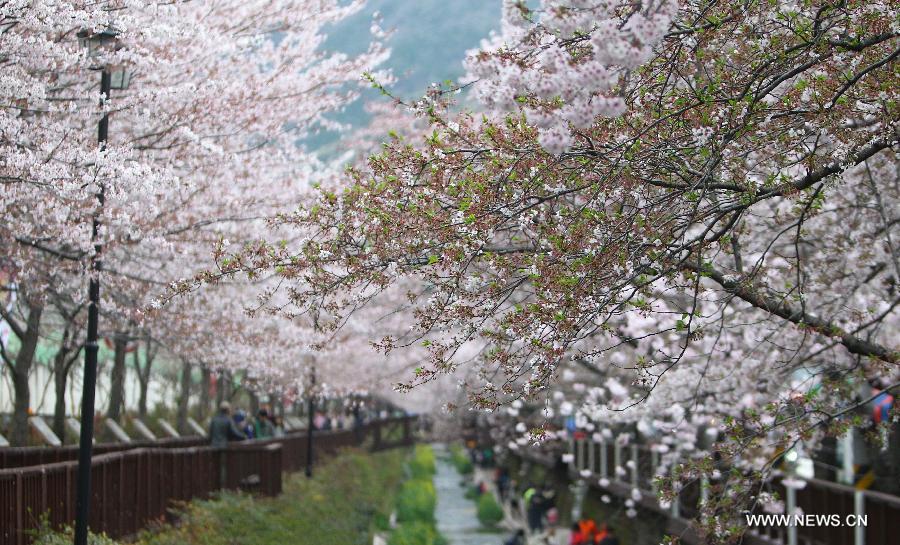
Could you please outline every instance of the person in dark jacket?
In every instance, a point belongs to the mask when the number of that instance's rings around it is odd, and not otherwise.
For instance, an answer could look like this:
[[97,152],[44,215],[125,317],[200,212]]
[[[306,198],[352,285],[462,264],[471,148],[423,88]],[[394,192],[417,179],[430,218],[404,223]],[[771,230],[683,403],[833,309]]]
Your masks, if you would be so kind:
[[600,541],[600,545],[619,545],[620,543],[619,539],[615,534],[614,528],[608,526],[606,529],[606,536]]
[[503,543],[505,545],[526,545],[526,539],[525,530],[520,529],[515,532],[516,533]]
[[236,427],[230,414],[231,408],[229,402],[224,402],[220,405],[218,413],[212,419],[210,425],[210,439],[211,445],[215,448],[222,448],[226,447],[229,441],[240,441],[246,439],[246,436]]

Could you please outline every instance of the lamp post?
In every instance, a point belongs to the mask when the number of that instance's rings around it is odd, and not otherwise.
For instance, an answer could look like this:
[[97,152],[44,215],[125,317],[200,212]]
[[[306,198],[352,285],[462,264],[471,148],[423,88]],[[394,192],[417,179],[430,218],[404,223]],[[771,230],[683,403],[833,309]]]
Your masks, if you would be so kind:
[[[81,422],[79,445],[77,481],[76,514],[74,538],[74,545],[87,545],[89,512],[90,512],[90,488],[96,380],[97,380],[98,328],[100,293],[99,273],[102,267],[101,256],[102,246],[98,236],[101,223],[98,211],[103,209],[105,198],[105,187],[101,181],[97,195],[98,213],[94,214],[92,222],[92,239],[94,250],[90,263],[89,298],[87,335],[85,346],[85,366],[83,376]],[[78,34],[79,43],[86,49],[89,56],[94,57],[104,50],[116,45],[117,41],[117,33],[110,28],[97,33],[82,32]],[[123,69],[113,70],[106,66],[97,68],[100,72],[101,102],[108,100],[112,89],[123,89],[127,87],[131,76]],[[108,114],[104,113],[98,124],[98,144],[101,152],[106,149],[108,133]]]
[[314,398],[315,376],[315,367],[311,367],[310,384],[308,391],[308,419],[307,442],[307,463],[305,473],[308,479],[312,477],[313,456],[314,416],[315,405]]

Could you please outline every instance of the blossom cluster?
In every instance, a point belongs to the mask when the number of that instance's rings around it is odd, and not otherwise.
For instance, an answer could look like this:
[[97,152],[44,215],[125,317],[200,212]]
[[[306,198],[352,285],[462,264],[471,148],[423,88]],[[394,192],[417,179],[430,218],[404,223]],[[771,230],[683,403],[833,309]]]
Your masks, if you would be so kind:
[[539,144],[552,154],[560,154],[574,143],[573,132],[591,127],[598,116],[615,117],[624,114],[625,102],[617,93],[616,85],[627,72],[637,68],[651,58],[654,49],[672,25],[678,10],[678,1],[640,2],[635,6],[633,2],[578,0],[544,0],[538,9],[531,11],[520,2],[509,0],[504,3],[502,33],[483,45],[480,50],[470,52],[466,61],[469,79],[475,82],[475,95],[486,108],[507,113],[522,106],[529,122],[539,129]]

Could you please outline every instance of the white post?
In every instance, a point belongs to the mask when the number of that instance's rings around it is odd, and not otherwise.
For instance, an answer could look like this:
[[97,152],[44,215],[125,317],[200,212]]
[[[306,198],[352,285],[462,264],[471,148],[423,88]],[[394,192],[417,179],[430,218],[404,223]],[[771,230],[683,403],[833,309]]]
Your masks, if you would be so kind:
[[[671,506],[671,516],[676,519],[680,518],[680,503],[679,499],[680,493],[679,483],[673,478],[673,485],[675,494]],[[673,463],[670,469],[670,473],[674,473],[676,465]]]
[[860,523],[861,518],[865,516],[865,498],[862,490],[854,490],[854,512],[856,519],[856,525],[854,528],[854,545],[865,545],[865,526]]
[[707,475],[703,474],[700,478],[700,505],[706,505],[709,499],[709,479]]
[[845,435],[841,436],[842,458],[842,469],[841,482],[852,486],[854,481],[854,429],[850,428]]
[[797,545],[797,528],[793,520],[796,508],[796,491],[794,487],[790,486],[786,486],[786,512],[789,518],[787,529],[787,545]]
[[600,445],[601,449],[600,454],[600,474],[601,478],[608,478],[608,456],[607,451],[606,444],[605,440],[601,440]]

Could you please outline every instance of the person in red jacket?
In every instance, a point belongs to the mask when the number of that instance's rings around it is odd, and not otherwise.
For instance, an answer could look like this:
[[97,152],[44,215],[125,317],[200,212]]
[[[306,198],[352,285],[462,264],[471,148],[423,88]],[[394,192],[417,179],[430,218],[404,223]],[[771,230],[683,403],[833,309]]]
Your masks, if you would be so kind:
[[583,534],[581,530],[580,524],[577,522],[572,525],[569,543],[569,545],[589,545],[588,537]]
[[599,543],[599,545],[619,545],[620,543],[612,527],[607,527],[609,528],[605,528],[606,534]]

